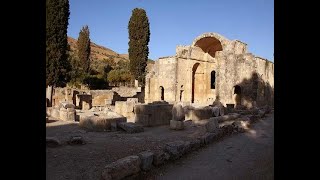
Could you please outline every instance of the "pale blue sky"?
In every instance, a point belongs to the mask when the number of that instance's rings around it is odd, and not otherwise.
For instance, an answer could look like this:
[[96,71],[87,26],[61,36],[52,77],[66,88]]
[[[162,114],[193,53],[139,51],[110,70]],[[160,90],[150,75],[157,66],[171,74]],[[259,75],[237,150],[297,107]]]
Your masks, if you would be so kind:
[[160,57],[174,55],[176,46],[179,45],[190,45],[195,38],[205,32],[216,32],[231,40],[237,39],[248,44],[248,50],[253,54],[267,59],[273,62],[274,44],[274,0],[167,0],[70,0],[70,16],[68,30],[68,35],[77,39],[81,28],[85,25],[89,25],[91,41],[103,46],[107,47],[121,54],[128,53],[128,23],[133,9],[137,7],[145,9],[149,20],[151,32],[149,46],[149,58],[155,60]]

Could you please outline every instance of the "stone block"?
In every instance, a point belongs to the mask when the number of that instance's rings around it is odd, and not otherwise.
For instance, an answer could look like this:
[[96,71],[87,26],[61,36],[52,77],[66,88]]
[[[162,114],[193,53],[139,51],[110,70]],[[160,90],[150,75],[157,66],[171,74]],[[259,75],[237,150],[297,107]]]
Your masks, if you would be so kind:
[[145,171],[149,171],[152,167],[153,157],[154,157],[154,153],[149,151],[145,151],[138,154],[138,155],[141,161],[141,170]]
[[76,119],[76,113],[74,112],[67,112],[67,121],[75,121]]
[[130,122],[129,123],[127,122],[120,122],[119,124],[118,122],[118,127],[122,129],[128,133],[136,133],[143,132],[144,130],[143,126],[141,126],[141,125]]
[[204,120],[193,122],[197,125],[203,126],[205,127],[207,132],[214,132],[219,128],[219,124],[217,118],[211,118],[209,119]]
[[178,121],[184,121],[185,119],[184,109],[183,109],[181,104],[177,104],[173,106],[172,111],[172,116],[173,120]]
[[116,161],[112,163],[105,166],[102,172],[102,179],[105,180],[119,180],[131,175],[133,175],[141,171],[140,170],[141,161],[139,157],[137,156],[129,156],[124,158],[123,158]]
[[64,121],[68,121],[68,113],[66,109],[60,108],[60,118],[58,118]]
[[185,150],[185,142],[183,141],[176,141],[168,143],[165,146],[165,151],[170,155],[170,159],[174,160],[179,158],[184,154]]
[[124,117],[112,118],[105,116],[86,116],[84,117],[80,117],[80,119],[79,126],[93,131],[102,131],[111,130],[111,123],[116,123],[118,128],[119,123],[122,122],[126,122],[126,118]]
[[168,160],[169,160],[170,156],[167,152],[161,150],[159,151],[155,153],[154,152],[153,161],[153,165],[155,166],[159,166],[163,164]]
[[54,108],[55,109],[52,109],[51,113],[51,117],[57,118],[60,119],[60,111],[59,110]]

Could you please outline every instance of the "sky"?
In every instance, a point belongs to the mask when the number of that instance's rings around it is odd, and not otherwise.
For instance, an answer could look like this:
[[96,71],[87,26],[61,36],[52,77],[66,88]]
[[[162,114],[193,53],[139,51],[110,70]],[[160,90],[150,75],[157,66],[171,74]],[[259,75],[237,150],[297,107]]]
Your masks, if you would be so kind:
[[161,57],[175,55],[175,50],[177,45],[191,45],[193,40],[198,36],[206,32],[214,32],[219,34],[230,40],[239,40],[247,44],[248,51],[259,57],[265,58],[273,62],[274,46],[274,0],[173,0],[69,0],[70,6],[70,13],[68,29],[68,36],[77,39],[80,31],[83,26],[88,25],[90,32],[90,38],[92,42],[109,48],[120,54],[128,54],[128,23],[134,8],[143,8],[146,12],[149,20],[150,26],[149,58],[155,60]]

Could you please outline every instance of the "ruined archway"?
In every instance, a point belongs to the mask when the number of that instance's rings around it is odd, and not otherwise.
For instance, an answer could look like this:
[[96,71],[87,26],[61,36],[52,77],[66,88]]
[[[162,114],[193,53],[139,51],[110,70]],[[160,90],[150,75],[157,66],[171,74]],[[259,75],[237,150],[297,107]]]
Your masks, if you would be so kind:
[[195,63],[192,68],[192,92],[191,103],[194,103],[195,99],[195,96],[196,91],[195,89],[197,85],[198,87],[198,80],[197,82],[198,77],[196,80],[196,75],[198,68],[200,64],[201,63]]
[[227,40],[224,37],[216,33],[204,33],[196,38],[193,42],[192,46],[195,46],[200,48],[204,51],[203,52],[207,53],[214,58],[216,54],[217,51],[221,51],[224,49],[223,46],[222,41]]
[[240,91],[242,91],[240,86],[239,85],[235,85],[237,86],[234,86],[234,90],[233,94],[234,98],[235,103],[234,101],[236,107],[240,105],[241,105],[242,92]]
[[160,86],[160,100],[164,100],[164,90],[163,86]]

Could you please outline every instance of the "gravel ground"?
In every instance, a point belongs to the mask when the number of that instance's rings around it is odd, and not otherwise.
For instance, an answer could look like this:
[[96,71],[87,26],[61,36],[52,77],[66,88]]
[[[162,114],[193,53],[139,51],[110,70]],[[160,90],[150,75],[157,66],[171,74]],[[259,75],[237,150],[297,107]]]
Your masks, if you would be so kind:
[[[122,131],[110,132],[90,132],[80,128],[76,122],[71,122],[59,121],[55,119],[49,118],[50,123],[46,123],[46,133],[47,137],[56,137],[61,141],[62,145],[54,148],[48,147],[46,149],[46,179],[49,180],[66,179],[89,180],[96,180],[100,178],[103,167],[108,164],[121,158],[131,155],[137,155],[139,152],[147,150],[157,151],[163,147],[165,143],[177,140],[190,140],[197,136],[197,134],[204,132],[198,128],[190,125],[187,125],[185,130],[180,131],[170,130],[169,126],[149,127],[144,129],[145,131],[141,133],[132,134],[128,134]],[[84,145],[68,145],[67,142],[71,136],[82,136],[87,143]]]
[[248,132],[234,135],[224,138],[217,142],[193,152],[178,160],[167,164],[161,167],[131,179],[146,179],[151,180],[155,179],[164,180],[194,180],[198,179],[205,180],[217,179],[228,180],[245,180],[249,179],[270,180],[274,180],[274,114],[269,114],[267,117],[255,123]]

